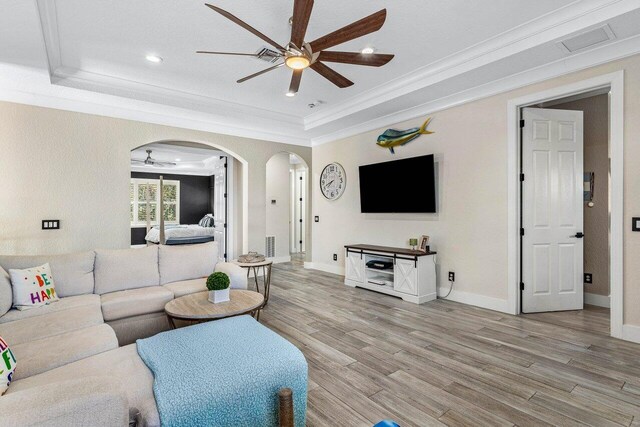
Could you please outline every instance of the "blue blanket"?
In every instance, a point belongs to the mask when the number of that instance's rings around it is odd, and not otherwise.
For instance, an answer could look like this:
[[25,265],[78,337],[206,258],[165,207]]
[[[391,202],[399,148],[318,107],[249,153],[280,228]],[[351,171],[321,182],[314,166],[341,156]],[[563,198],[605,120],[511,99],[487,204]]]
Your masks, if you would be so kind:
[[153,337],[136,341],[138,353],[154,375],[153,388],[162,426],[278,426],[278,390],[287,386],[293,390],[295,426],[305,426],[307,391],[307,363],[301,352],[285,339],[248,316],[241,316],[201,324],[161,333]]

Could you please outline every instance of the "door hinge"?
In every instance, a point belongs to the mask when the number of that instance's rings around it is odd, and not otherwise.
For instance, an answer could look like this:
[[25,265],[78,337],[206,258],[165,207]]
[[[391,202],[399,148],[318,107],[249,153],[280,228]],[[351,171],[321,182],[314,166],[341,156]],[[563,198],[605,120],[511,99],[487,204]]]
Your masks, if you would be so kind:
[[302,202],[303,200],[304,199],[300,198],[299,201]]
[[224,198],[227,198],[227,193],[224,193]]
[[526,174],[522,173],[520,175],[520,181],[523,182],[525,181],[525,175]]
[[303,179],[302,175],[301,177],[300,175],[299,180],[302,181]]
[[227,228],[227,224],[226,223],[222,226],[226,229]]
[[227,168],[228,166],[226,162],[225,161],[224,168]]
[[299,243],[302,244],[302,240],[300,240]]
[[525,120],[523,119],[521,120],[520,121],[520,127],[523,128],[525,127]]
[[226,259],[227,258],[227,254],[225,252],[224,254],[224,258]]
[[303,219],[300,219],[299,222],[302,223],[303,221]]
[[524,290],[525,289],[525,285],[524,282],[521,282],[520,285],[520,290]]
[[520,231],[521,236],[524,236],[525,234],[525,229],[523,228],[521,228]]

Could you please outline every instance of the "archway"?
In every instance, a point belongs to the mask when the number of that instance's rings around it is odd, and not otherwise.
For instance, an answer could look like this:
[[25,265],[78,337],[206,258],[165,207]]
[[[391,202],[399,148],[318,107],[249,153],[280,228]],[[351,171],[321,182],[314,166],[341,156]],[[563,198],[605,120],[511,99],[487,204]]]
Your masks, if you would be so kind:
[[274,155],[267,161],[266,168],[266,231],[265,254],[276,262],[286,262],[293,259],[302,262],[307,248],[307,241],[309,225],[307,220],[310,194],[309,189],[309,168],[305,161],[294,153],[282,152]]
[[[210,143],[164,140],[149,143],[135,148],[131,151],[130,213],[132,246],[148,244],[187,244],[200,243],[213,240],[219,242],[219,260],[234,259],[246,247],[246,194],[247,162],[227,150]],[[163,182],[163,191],[159,192],[160,176]],[[164,220],[164,228],[159,227]]]

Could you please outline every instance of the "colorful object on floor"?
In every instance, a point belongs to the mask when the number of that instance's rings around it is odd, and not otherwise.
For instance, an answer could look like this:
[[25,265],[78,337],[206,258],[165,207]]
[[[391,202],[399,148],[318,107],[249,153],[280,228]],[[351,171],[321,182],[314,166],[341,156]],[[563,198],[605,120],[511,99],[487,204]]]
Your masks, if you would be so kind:
[[175,427],[190,426],[278,426],[278,391],[289,387],[293,393],[293,399],[295,427],[305,426],[308,369],[306,360],[298,348],[248,315],[244,315],[169,331],[137,341],[137,352],[154,375],[153,389],[162,425]]
[[59,299],[56,293],[54,282],[49,263],[40,266],[22,270],[18,269],[10,269],[9,272],[11,279],[13,294],[13,306],[20,310],[23,310],[51,303]]
[[394,149],[396,147],[404,145],[424,134],[432,134],[436,132],[428,131],[426,129],[431,120],[430,116],[423,124],[422,126],[402,131],[393,129],[388,129],[377,138],[377,145],[383,148],[389,149],[392,154],[395,154]]
[[400,427],[399,424],[395,423],[394,421],[388,420],[383,420],[372,426],[375,427]]
[[12,352],[7,343],[0,336],[0,396],[4,394],[12,380],[13,374],[15,370],[16,366],[16,361],[15,357]]

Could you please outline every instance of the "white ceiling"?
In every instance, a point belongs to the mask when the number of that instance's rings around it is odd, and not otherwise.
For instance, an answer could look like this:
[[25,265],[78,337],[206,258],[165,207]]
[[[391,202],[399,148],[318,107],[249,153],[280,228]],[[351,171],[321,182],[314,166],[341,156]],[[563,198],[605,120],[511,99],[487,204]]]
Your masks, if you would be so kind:
[[131,163],[131,170],[137,172],[161,173],[166,174],[199,175],[211,175],[219,166],[224,165],[224,161],[221,157],[227,157],[226,153],[200,145],[180,142],[158,142],[139,147],[131,151],[131,159],[145,160],[147,156],[146,150],[152,150],[151,156],[153,160],[176,163],[176,165],[158,166]]
[[[394,60],[381,68],[328,64],[356,84],[341,90],[309,69],[304,72],[299,94],[293,98],[284,97],[292,72],[284,67],[239,85],[234,81],[271,65],[255,58],[196,55],[195,50],[221,50],[254,53],[266,43],[204,6],[202,1],[140,0],[4,0],[0,25],[0,98],[41,104],[245,136],[300,144],[319,143],[423,114],[436,107],[454,104],[452,96],[494,83],[496,92],[524,82],[523,78],[509,83],[505,80],[528,72],[530,81],[563,68],[564,72],[572,71],[568,60],[576,57],[576,69],[606,57],[619,57],[640,51],[632,47],[640,32],[640,3],[636,0],[487,0],[471,2],[467,0],[371,0],[351,1],[325,0],[315,2],[306,39],[311,40],[385,7],[389,12],[382,30],[330,50],[358,51],[372,45],[379,52],[396,54]],[[293,0],[256,1],[210,0],[284,45],[289,38]],[[572,55],[558,48],[557,40],[607,23],[617,38],[612,42]],[[147,54],[160,55],[165,61],[156,65],[145,60]],[[324,102],[311,110],[307,105],[318,100]]]

